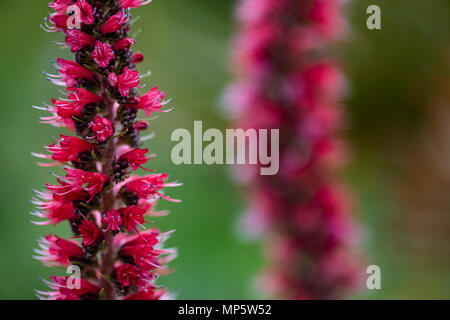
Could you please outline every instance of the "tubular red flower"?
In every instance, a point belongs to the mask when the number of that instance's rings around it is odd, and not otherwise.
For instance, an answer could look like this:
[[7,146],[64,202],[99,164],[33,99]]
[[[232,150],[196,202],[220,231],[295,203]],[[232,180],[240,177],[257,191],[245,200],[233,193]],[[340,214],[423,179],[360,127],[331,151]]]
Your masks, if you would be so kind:
[[163,300],[165,295],[167,294],[167,291],[163,289],[157,289],[156,291],[155,287],[147,287],[142,289],[136,293],[132,295],[130,295],[124,298],[124,300]]
[[45,221],[32,223],[39,225],[57,224],[63,221],[77,218],[73,204],[71,201],[66,201],[56,200],[51,193],[45,192],[41,192],[37,191],[37,198],[33,199],[32,203],[38,206],[38,211],[33,211],[32,214],[38,217],[48,219]]
[[102,233],[95,223],[92,221],[86,220],[84,219],[81,223],[79,227],[79,232],[83,240],[82,242],[85,247],[89,246],[95,243],[101,238],[102,238]]
[[100,142],[105,142],[109,137],[113,135],[113,128],[111,123],[108,119],[98,116],[96,116],[93,120],[93,121],[89,123],[88,127],[96,134],[90,138],[92,139],[95,138]]
[[342,127],[342,110],[338,102],[344,90],[345,81],[337,65],[326,55],[330,42],[339,36],[342,25],[339,0],[241,0],[237,15],[240,25],[234,52],[236,81],[230,88],[227,96],[236,118],[236,127],[280,130],[279,173],[273,176],[258,175],[259,170],[246,166],[244,183],[248,186],[249,196],[247,213],[244,218],[245,231],[250,234],[258,234],[266,237],[269,268],[263,275],[261,283],[264,289],[276,297],[291,299],[334,299],[344,297],[359,285],[360,275],[354,256],[353,242],[356,235],[350,215],[351,208],[347,194],[336,180],[335,173],[344,160],[345,152],[344,145],[339,137],[339,131]]
[[44,166],[49,166],[57,164],[61,164],[65,162],[71,162],[76,163],[80,161],[79,154],[85,152],[89,152],[95,149],[95,146],[83,140],[76,137],[68,136],[64,135],[60,135],[61,138],[58,142],[58,144],[52,144],[47,147],[47,150],[52,154],[50,155],[38,154],[34,153],[32,154],[38,157],[47,159],[51,159],[56,161],[56,163],[46,164],[42,163],[38,163],[39,165]]
[[102,224],[106,226],[105,230],[117,231],[123,224],[123,220],[121,215],[118,211],[113,209],[114,210],[109,211],[105,213],[104,214],[102,218]]
[[73,119],[75,117],[81,116],[81,108],[79,108],[75,105],[71,103],[66,101],[62,101],[51,99],[54,106],[47,105],[45,108],[36,107],[38,108],[53,113],[53,116],[40,117],[41,123],[46,123],[51,124],[58,127],[66,127],[72,130],[75,129]]
[[164,92],[158,91],[158,87],[153,87],[149,92],[145,94],[140,97],[139,102],[136,108],[144,110],[147,117],[150,117],[152,111],[153,112],[166,112],[171,110],[166,110],[164,111],[160,110],[162,106],[168,103],[168,102],[162,100],[165,96]]
[[71,51],[74,52],[81,50],[83,47],[88,46],[90,47],[94,45],[95,41],[95,39],[85,33],[77,29],[67,30],[65,40],[66,44],[70,47]]
[[141,120],[142,121],[138,121],[134,124],[134,128],[139,131],[141,131],[146,130],[149,126],[148,122]]
[[94,11],[89,3],[85,0],[78,0],[77,5],[79,7],[80,11],[80,18],[81,22],[87,25],[90,25],[94,23]]
[[42,261],[45,265],[50,266],[60,266],[65,267],[69,266],[72,260],[79,260],[83,259],[84,255],[83,251],[81,247],[78,243],[60,238],[53,235],[49,235],[44,238],[39,239],[38,241],[40,248],[39,250],[35,249],[35,253],[42,255],[40,256],[35,256],[36,259]]
[[129,166],[131,166],[132,170],[135,171],[139,168],[146,170],[149,170],[142,167],[142,165],[148,162],[153,156],[145,156],[145,155],[148,151],[148,149],[134,149],[132,150],[127,152],[121,155],[119,159],[119,162],[123,161],[127,162]]
[[117,280],[121,285],[122,287],[122,291],[125,287],[129,287],[133,284],[139,286],[143,286],[144,284],[141,272],[138,267],[130,264],[124,264],[116,268],[115,271]]
[[122,74],[117,77],[117,83],[118,89],[121,95],[124,96],[128,96],[131,88],[135,88],[138,87],[140,81],[138,72],[130,70],[127,66],[125,68]]
[[119,0],[119,5],[120,3],[121,8],[137,8],[143,5],[150,3],[153,0]]
[[123,218],[125,228],[128,232],[133,230],[137,231],[136,226],[141,226],[145,222],[144,218],[145,210],[136,206],[130,206],[128,207],[119,209],[120,214]]
[[68,96],[68,100],[72,103],[77,110],[82,110],[87,104],[91,103],[96,105],[100,103],[102,100],[102,98],[96,95],[85,89],[81,88],[70,88],[66,89],[71,93]]
[[111,60],[115,57],[114,53],[111,47],[108,43],[103,43],[99,41],[96,41],[94,50],[92,53],[92,57],[93,59],[100,67],[105,68],[109,65]]
[[60,29],[64,31],[67,29],[67,20],[69,19],[69,15],[68,15],[61,13],[55,13],[57,14],[50,15],[49,19],[50,21],[53,25],[53,27],[48,28],[54,32],[58,30],[56,29]]
[[50,3],[49,6],[49,7],[53,9],[58,13],[64,13],[66,12],[68,7],[72,4],[72,1],[70,0],[55,0],[55,1]]
[[163,263],[161,259],[162,255],[169,255],[169,257],[176,253],[172,250],[167,250],[157,249],[157,247],[161,242],[161,236],[158,230],[148,230],[133,239],[129,240],[122,245],[119,254],[126,258],[132,258],[134,263],[143,269],[148,271],[156,268],[160,268]]
[[140,63],[144,61],[144,56],[143,54],[138,52],[139,53],[134,54],[132,57],[131,63],[132,62],[134,64]]
[[132,53],[131,47],[135,40],[129,37],[129,14],[124,10],[145,4],[150,1],[120,1],[54,0],[49,5],[54,11],[41,28],[48,32],[64,32],[66,42],[61,45],[75,54],[75,61],[59,59],[53,64],[58,71],[56,75],[46,74],[48,80],[57,85],[66,87],[62,98],[52,99],[50,104],[34,108],[50,112],[49,116],[40,117],[41,122],[72,130],[73,134],[60,136],[55,142],[46,147],[48,153],[32,153],[36,157],[51,160],[47,163],[38,163],[42,166],[62,165],[66,172],[65,176],[55,175],[57,183],[47,183],[44,191],[37,191],[32,201],[37,208],[30,213],[39,219],[31,222],[37,225],[56,225],[64,221],[70,226],[74,240],[68,240],[52,235],[39,239],[35,257],[47,266],[80,268],[70,277],[51,277],[51,281],[44,281],[49,291],[35,291],[40,299],[75,300],[99,299],[116,300],[134,299],[151,300],[170,298],[165,290],[157,289],[156,283],[157,276],[169,273],[167,265],[176,255],[175,251],[162,249],[165,235],[154,230],[141,232],[139,228],[144,228],[145,216],[158,217],[164,216],[168,212],[155,210],[162,187],[178,185],[166,183],[167,174],[144,177],[146,185],[152,184],[151,190],[141,189],[142,200],[123,186],[139,178],[130,176],[132,171],[142,167],[152,156],[146,156],[148,149],[140,149],[141,144],[139,132],[147,128],[149,123],[137,120],[137,105],[142,100],[141,106],[153,111],[158,108],[158,98],[145,95],[141,99],[136,92],[140,79],[135,64],[143,57]]
[[78,81],[82,79],[89,80],[93,80],[95,73],[89,70],[75,62],[66,60],[59,58],[55,67],[59,72],[59,75],[52,75],[48,74],[50,81],[57,85],[62,86],[75,87],[78,83]]
[[59,176],[57,180],[60,185],[54,185],[46,184],[47,189],[53,192],[53,198],[70,201],[88,198],[90,199],[86,202],[90,202],[94,196],[100,192],[108,178],[106,175],[98,172],[88,172],[78,169],[66,169],[67,175],[63,178]]
[[51,276],[51,281],[44,281],[51,291],[36,291],[37,296],[43,300],[83,300],[98,299],[100,292],[101,288],[83,279],[80,279],[80,287],[78,288],[75,286],[68,286],[70,279],[68,276]]
[[166,187],[171,187],[180,186],[181,184],[177,182],[167,183],[166,182],[169,178],[167,174],[153,174],[140,178],[135,178],[125,184],[125,188],[130,192],[136,194],[139,198],[144,199],[154,199],[161,198],[173,202],[179,202],[179,200],[174,199],[170,198],[159,192],[162,189]]
[[108,82],[112,87],[116,87],[117,85],[117,75],[113,72],[108,75]]
[[128,22],[129,21],[128,17],[125,13],[124,11],[119,11],[119,12],[112,16],[106,21],[104,25],[101,26],[99,30],[101,34],[106,34],[115,32],[122,28],[122,25]]
[[118,41],[113,45],[113,49],[116,51],[127,49],[134,45],[135,41],[133,38],[125,38]]

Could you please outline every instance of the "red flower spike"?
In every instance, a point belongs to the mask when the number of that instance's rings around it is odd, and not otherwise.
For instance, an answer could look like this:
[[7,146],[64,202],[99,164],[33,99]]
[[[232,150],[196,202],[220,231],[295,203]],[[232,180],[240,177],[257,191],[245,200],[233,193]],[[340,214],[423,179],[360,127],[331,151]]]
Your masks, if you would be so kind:
[[[260,130],[280,129],[281,140],[279,154],[279,172],[270,176],[260,175],[262,165],[245,167],[244,178],[250,194],[247,213],[243,220],[246,233],[267,237],[266,246],[269,267],[260,278],[262,289],[270,296],[283,299],[341,299],[347,296],[361,284],[362,274],[358,270],[358,263],[353,242],[358,236],[354,229],[346,193],[334,184],[336,172],[345,154],[339,130],[342,126],[342,109],[340,105],[345,82],[336,63],[327,59],[327,50],[340,33],[343,20],[340,15],[341,0],[307,0],[301,1],[259,0],[241,0],[237,15],[240,26],[235,45],[234,53],[236,80],[231,86],[227,96],[232,107],[231,112],[237,114],[236,127]],[[237,167],[239,177],[242,169]]]
[[[69,135],[62,135],[46,148],[48,153],[32,154],[50,163],[38,163],[42,166],[63,165],[66,172],[65,176],[56,176],[56,183],[47,183],[45,191],[37,191],[32,203],[37,207],[31,214],[39,219],[31,222],[37,225],[56,225],[65,221],[70,227],[74,238],[81,238],[81,244],[52,235],[41,238],[35,257],[47,266],[66,267],[76,263],[82,270],[80,280],[69,277],[51,277],[49,281],[43,281],[50,289],[35,292],[40,299],[71,300],[84,300],[91,299],[120,300],[131,299],[154,300],[170,298],[166,291],[159,289],[155,283],[158,276],[171,272],[166,266],[175,256],[174,251],[162,249],[163,236],[153,229],[140,233],[139,228],[145,221],[144,216],[163,217],[168,211],[155,211],[155,198],[164,197],[160,192],[163,187],[179,185],[175,183],[166,183],[167,175],[150,175],[140,182],[137,177],[129,178],[130,171],[141,167],[153,156],[146,156],[148,149],[138,149],[139,133],[148,127],[147,121],[137,121],[133,115],[137,112],[138,106],[148,114],[161,108],[164,95],[155,88],[141,97],[136,94],[141,80],[135,65],[143,60],[143,54],[131,52],[135,40],[129,36],[129,10],[151,2],[147,0],[91,1],[87,0],[54,0],[48,5],[53,11],[41,27],[48,32],[62,32],[65,37],[64,45],[76,54],[76,62],[59,58],[53,65],[58,71],[55,75],[45,73],[48,80],[57,85],[65,87],[62,98],[52,99],[50,104],[34,108],[51,113],[40,118],[41,122],[58,127],[66,127],[74,132]],[[130,189],[136,188],[142,198],[127,199],[126,195],[133,196],[124,186],[129,182]],[[121,133],[114,137],[114,131],[120,128]],[[134,135],[131,140],[125,133]],[[126,206],[132,202],[138,205]]]

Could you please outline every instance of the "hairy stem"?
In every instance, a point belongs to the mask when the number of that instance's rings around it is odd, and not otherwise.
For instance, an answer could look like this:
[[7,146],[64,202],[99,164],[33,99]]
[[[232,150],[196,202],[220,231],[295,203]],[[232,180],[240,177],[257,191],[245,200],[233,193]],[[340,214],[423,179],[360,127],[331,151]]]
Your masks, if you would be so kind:
[[[102,286],[104,289],[103,295],[106,300],[114,300],[116,295],[114,285],[109,279],[114,267],[114,258],[113,245],[112,241],[113,237],[110,233],[105,233],[105,250],[101,256],[101,274],[106,277],[102,277]],[[113,169],[114,152],[115,146],[114,139],[110,139],[106,147],[102,164],[102,173],[108,176],[110,176]],[[113,188],[110,189],[102,195],[102,212],[107,212],[113,209],[115,200],[114,199]],[[110,99],[110,98],[106,92],[104,92],[103,96],[107,106],[107,118],[112,122],[110,123],[115,124],[114,113],[113,106],[114,108],[114,101]]]

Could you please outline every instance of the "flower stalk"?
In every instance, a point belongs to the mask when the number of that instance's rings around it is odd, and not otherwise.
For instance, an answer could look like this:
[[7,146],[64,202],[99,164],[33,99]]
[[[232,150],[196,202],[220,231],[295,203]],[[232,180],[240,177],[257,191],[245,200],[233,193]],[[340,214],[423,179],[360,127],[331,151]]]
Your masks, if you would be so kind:
[[258,175],[262,164],[237,168],[238,175],[249,190],[247,214],[243,217],[244,233],[261,235],[265,238],[268,266],[261,279],[260,283],[269,295],[287,299],[333,299],[346,297],[358,283],[359,273],[354,251],[355,229],[350,215],[351,205],[347,191],[337,177],[338,170],[345,161],[345,146],[339,134],[344,122],[340,100],[345,88],[345,81],[337,65],[329,55],[330,44],[339,37],[342,26],[339,0],[241,0],[237,12],[239,27],[234,53],[236,79],[227,92],[227,99],[236,119],[236,127],[248,129],[280,129],[280,169],[277,175],[271,176]]
[[53,64],[59,73],[53,75],[45,73],[48,79],[56,85],[65,87],[64,98],[51,99],[51,104],[35,108],[51,113],[41,118],[41,122],[72,131],[70,135],[62,135],[46,148],[48,153],[32,153],[45,161],[37,163],[42,167],[63,166],[65,176],[56,175],[57,185],[47,184],[44,191],[37,191],[33,202],[38,207],[32,214],[39,218],[36,225],[56,225],[62,222],[68,222],[74,235],[67,240],[51,234],[40,240],[35,258],[50,266],[64,267],[77,266],[80,270],[81,279],[75,279],[71,276],[53,276],[50,281],[44,281],[50,291],[36,291],[37,296],[43,299],[72,300],[99,299],[116,300],[123,299],[156,300],[170,297],[167,291],[156,284],[156,278],[170,272],[166,264],[176,257],[176,250],[163,248],[164,241],[172,232],[162,233],[157,229],[145,229],[146,217],[164,215],[154,209],[160,199],[179,202],[163,194],[164,187],[179,186],[177,182],[167,183],[168,174],[149,174],[141,178],[133,173],[140,168],[150,171],[143,166],[154,156],[146,155],[149,149],[141,149],[142,141],[139,133],[149,127],[149,122],[137,118],[138,111],[142,109],[148,118],[152,112],[164,112],[164,93],[154,87],[146,94],[139,96],[140,78],[135,66],[145,58],[141,53],[133,53],[131,48],[136,41],[128,36],[130,25],[130,9],[139,7],[150,2],[141,0],[56,0],[49,5],[54,11],[45,22],[44,30],[50,32],[61,32],[66,36],[63,45],[75,54],[75,61],[59,59]]

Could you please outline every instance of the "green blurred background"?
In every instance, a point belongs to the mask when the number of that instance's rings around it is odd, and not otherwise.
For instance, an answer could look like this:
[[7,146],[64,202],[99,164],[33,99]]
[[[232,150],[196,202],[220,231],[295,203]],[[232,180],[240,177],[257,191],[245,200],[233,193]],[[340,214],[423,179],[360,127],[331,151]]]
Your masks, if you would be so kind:
[[[358,204],[356,215],[363,227],[362,249],[366,251],[367,265],[376,264],[382,268],[382,290],[364,291],[354,297],[373,299],[450,298],[450,217],[450,205],[445,202],[450,192],[449,181],[429,182],[429,170],[415,155],[426,155],[429,149],[420,149],[422,133],[433,132],[435,126],[429,111],[442,112],[449,109],[450,2],[446,0],[402,0],[390,1],[363,0],[349,3],[346,14],[350,19],[351,35],[338,47],[343,67],[350,80],[350,94],[347,102],[349,117],[348,137],[352,144],[354,160],[344,173],[354,190]],[[181,204],[160,203],[160,208],[170,208],[171,216],[155,219],[155,225],[164,230],[177,229],[168,245],[178,247],[180,256],[171,264],[177,271],[160,281],[183,299],[250,299],[262,297],[252,287],[253,276],[264,264],[258,243],[243,242],[236,234],[236,222],[242,209],[241,191],[232,184],[228,166],[174,166],[170,160],[170,133],[177,128],[192,128],[194,120],[202,120],[204,128],[226,128],[228,124],[219,107],[222,90],[230,80],[228,71],[229,47],[234,29],[232,14],[236,2],[225,0],[155,0],[150,4],[134,12],[142,17],[134,26],[134,31],[142,29],[137,38],[136,48],[145,54],[146,59],[140,67],[141,72],[152,70],[152,76],[144,80],[149,85],[158,85],[172,99],[176,111],[162,115],[150,124],[157,137],[145,143],[158,157],[152,160],[152,167],[159,171],[169,172],[172,178],[184,182],[184,187],[169,190],[172,197],[184,199]],[[1,140],[3,155],[0,159],[1,174],[0,255],[0,299],[34,299],[33,288],[44,288],[38,276],[47,277],[55,270],[46,268],[31,258],[36,238],[49,232],[67,233],[66,227],[38,227],[29,223],[33,188],[40,189],[50,178],[47,169],[35,167],[30,151],[40,152],[60,130],[38,123],[39,111],[31,108],[58,96],[58,89],[45,80],[42,71],[53,71],[49,61],[60,56],[70,57],[68,50],[61,50],[51,41],[62,40],[62,36],[41,31],[39,25],[48,11],[46,0],[0,2],[2,48],[0,52]],[[369,31],[365,25],[366,9],[369,4],[378,4],[382,11],[382,30]],[[423,200],[425,210],[415,212],[419,205],[411,205],[426,192],[434,196]],[[419,185],[425,178],[427,189],[421,192]],[[450,144],[440,143],[441,148],[450,148]],[[445,162],[445,156],[441,155],[438,161]],[[445,105],[436,109],[430,105]]]

